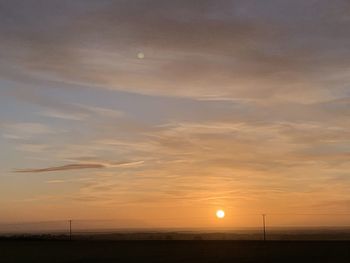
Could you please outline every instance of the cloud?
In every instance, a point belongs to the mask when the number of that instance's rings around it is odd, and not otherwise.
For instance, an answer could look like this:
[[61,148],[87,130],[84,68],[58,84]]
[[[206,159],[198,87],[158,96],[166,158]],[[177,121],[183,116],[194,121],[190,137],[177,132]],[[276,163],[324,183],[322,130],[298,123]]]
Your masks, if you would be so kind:
[[[110,118],[118,118],[123,117],[123,112],[110,108],[94,106],[86,104],[70,102],[70,99],[59,99],[44,95],[43,90],[39,88],[26,83],[25,86],[21,85],[11,85],[0,90],[0,95],[6,97],[14,98],[18,100],[38,106],[42,109],[37,114],[42,116],[59,119],[75,121],[85,121],[90,118],[95,118],[96,116],[107,119]],[[20,125],[26,125],[24,123]],[[29,125],[30,123],[26,124]],[[19,126],[20,124],[16,125]]]
[[46,152],[50,149],[50,145],[44,144],[35,144],[25,143],[21,143],[15,146],[16,149],[21,151],[35,153],[42,153]]
[[[261,5],[260,1],[172,1],[157,0],[152,2],[139,0],[135,2],[125,1],[104,1],[97,3],[92,1],[52,2],[29,1],[25,3],[18,2],[3,4],[0,31],[6,38],[3,42],[4,57],[19,68],[21,73],[32,79],[44,73],[49,73],[49,80],[146,94],[188,97],[202,99],[214,98],[247,99],[284,99],[311,102],[340,97],[347,91],[342,84],[349,81],[348,66],[349,51],[346,47],[350,42],[350,34],[346,29],[350,24],[346,11],[347,1],[318,1],[318,5],[302,1],[284,2],[270,0]],[[146,55],[144,60],[137,59],[137,53],[141,50]],[[44,27],[32,18],[41,15]]]
[[[54,129],[51,127],[49,125],[37,122],[6,122],[4,123],[0,123],[0,128],[2,128],[2,136],[7,139],[12,140],[18,140],[16,141],[23,140],[28,140],[41,137],[54,135],[60,132],[60,129]],[[30,144],[34,145],[33,143]]]
[[63,171],[70,170],[91,169],[99,169],[104,168],[121,167],[125,167],[139,165],[143,163],[143,161],[136,161],[134,162],[121,162],[101,163],[83,163],[71,164],[60,166],[36,169],[19,169],[14,171],[14,172],[19,173],[36,173],[48,172]]
[[54,132],[51,128],[44,124],[31,122],[21,122],[17,123],[13,123],[1,125],[10,132],[14,134],[17,133],[21,133],[33,135],[39,135],[52,133]]
[[67,113],[61,110],[46,110],[44,111],[39,113],[39,115],[46,116],[46,117],[62,119],[66,120],[79,121],[85,120],[87,116],[83,114],[75,113],[76,114],[71,113]]
[[72,164],[68,165],[65,165],[61,166],[51,167],[39,169],[25,169],[15,170],[15,172],[20,173],[36,173],[47,172],[58,171],[73,170],[84,169],[88,169],[105,168],[105,166],[100,164]]
[[101,118],[119,118],[123,116],[123,113],[119,111],[111,109],[106,108],[98,107],[83,105],[78,104],[76,105],[71,104],[71,106],[73,106],[77,108],[76,112],[72,111],[68,111],[68,112],[63,108],[59,110],[51,110],[49,109],[39,113],[39,115],[40,115],[53,118],[76,121],[83,121],[88,119],[88,117],[92,117],[97,116]]
[[77,106],[86,111],[94,115],[96,115],[100,117],[111,118],[119,118],[123,116],[123,113],[120,111],[115,110],[107,108],[93,106],[89,106],[85,105],[77,104]]

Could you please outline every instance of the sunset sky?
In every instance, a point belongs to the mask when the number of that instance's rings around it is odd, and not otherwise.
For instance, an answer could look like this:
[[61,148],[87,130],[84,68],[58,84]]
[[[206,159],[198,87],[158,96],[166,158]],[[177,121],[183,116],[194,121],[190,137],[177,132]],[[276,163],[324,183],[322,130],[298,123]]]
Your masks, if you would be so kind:
[[[0,223],[69,219],[112,220],[120,227],[230,227],[252,225],[261,218],[242,219],[249,215],[272,214],[350,214],[350,2],[345,0],[172,0],[84,0],[0,0]],[[315,223],[315,217],[275,216],[276,224]],[[339,225],[349,222],[349,218],[332,217],[316,223]],[[214,216],[217,209],[225,210],[226,218],[219,220]]]

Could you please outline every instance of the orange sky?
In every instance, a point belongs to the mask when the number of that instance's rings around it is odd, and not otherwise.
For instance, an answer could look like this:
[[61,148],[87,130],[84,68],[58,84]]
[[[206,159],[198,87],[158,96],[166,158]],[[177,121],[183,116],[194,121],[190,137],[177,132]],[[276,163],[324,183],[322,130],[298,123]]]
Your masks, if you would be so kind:
[[[0,223],[51,220],[113,220],[119,227],[239,227],[260,225],[262,213],[270,214],[269,223],[275,225],[345,225],[349,218],[338,214],[350,214],[349,173],[350,142],[349,71],[350,17],[348,1],[231,1],[227,0],[179,1],[46,1],[22,1],[7,1],[0,10]],[[215,210],[223,208],[227,214],[224,220],[215,219]],[[296,214],[334,214],[334,216],[301,216]]]

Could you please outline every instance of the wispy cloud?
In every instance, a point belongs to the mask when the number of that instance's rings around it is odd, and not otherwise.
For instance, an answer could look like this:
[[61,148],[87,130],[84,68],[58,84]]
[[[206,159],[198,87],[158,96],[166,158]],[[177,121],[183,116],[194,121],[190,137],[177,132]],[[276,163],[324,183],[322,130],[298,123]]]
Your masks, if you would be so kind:
[[108,162],[102,163],[81,163],[64,165],[44,168],[35,169],[20,169],[14,170],[14,172],[19,173],[37,173],[48,172],[63,171],[70,170],[91,169],[99,169],[104,168],[121,167],[125,167],[139,165],[143,163],[143,161],[135,161],[133,162],[114,162],[106,163]]
[[12,136],[24,137],[41,136],[39,135],[51,134],[55,132],[54,130],[45,124],[33,122],[19,122],[15,123],[9,123],[1,125],[0,126],[2,128],[9,134],[13,135]]
[[81,121],[87,118],[87,115],[82,113],[76,113],[68,112],[68,113],[61,110],[54,110],[50,109],[39,113],[39,115],[41,115],[47,117],[60,119],[76,121]]
[[[256,99],[281,99],[311,101],[316,101],[331,97],[337,97],[346,91],[342,83],[349,81],[347,71],[349,51],[345,47],[350,41],[350,33],[343,29],[349,27],[348,3],[342,0],[331,2],[323,0],[316,5],[305,1],[280,2],[269,0],[262,5],[259,1],[230,1],[226,0],[214,1],[205,0],[200,2],[155,0],[157,1],[140,1],[136,4],[125,1],[116,1],[97,3],[78,1],[67,5],[56,3],[60,12],[56,12],[49,2],[35,8],[26,3],[7,3],[2,6],[0,33],[7,36],[2,42],[5,58],[13,64],[19,65],[25,76],[34,78],[32,72],[42,73],[49,72],[51,80],[141,93],[146,94],[201,98]],[[45,27],[44,29],[33,18],[40,14]],[[145,59],[139,60],[136,55],[141,49],[145,54]],[[332,85],[332,94],[327,90]],[[18,10],[27,10],[24,14]]]

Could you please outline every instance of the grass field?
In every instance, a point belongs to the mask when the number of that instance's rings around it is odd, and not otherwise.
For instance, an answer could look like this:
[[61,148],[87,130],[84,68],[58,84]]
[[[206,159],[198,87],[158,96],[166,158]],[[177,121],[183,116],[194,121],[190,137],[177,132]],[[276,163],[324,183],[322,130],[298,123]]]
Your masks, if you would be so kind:
[[0,242],[0,263],[15,262],[36,262],[94,262],[98,263],[109,262],[185,262],[193,263],[198,262],[292,262],[300,263],[302,262],[315,263],[325,262],[334,263],[340,262],[345,263],[350,263],[350,241],[269,241],[265,242],[259,241],[144,241],[76,241],[14,240],[4,240]]

